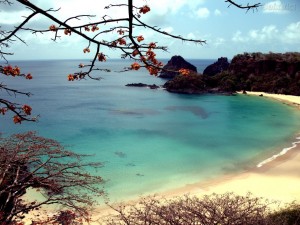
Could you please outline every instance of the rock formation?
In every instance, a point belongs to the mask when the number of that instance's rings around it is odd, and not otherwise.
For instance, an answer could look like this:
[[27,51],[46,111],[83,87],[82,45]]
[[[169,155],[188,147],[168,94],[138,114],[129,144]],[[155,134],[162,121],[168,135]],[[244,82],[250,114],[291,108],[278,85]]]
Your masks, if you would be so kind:
[[180,69],[187,69],[193,72],[197,73],[197,68],[193,65],[186,61],[183,57],[179,56],[173,56],[163,68],[159,76],[160,78],[164,78],[171,79],[175,77],[175,76],[179,74],[177,71]]
[[[295,52],[281,53],[271,53],[265,54],[257,52],[259,53],[245,53],[234,56],[228,68],[214,75],[209,74],[197,75],[195,74],[186,76],[180,75],[167,82],[164,86],[167,90],[171,92],[192,94],[211,93],[229,94],[234,93],[237,91],[257,91],[281,94],[297,95],[300,96],[300,53]],[[224,58],[220,60],[224,62],[228,60]]]
[[150,85],[142,83],[130,83],[132,84],[127,84],[124,86],[133,87],[147,87],[151,89],[157,89],[161,87],[155,84]]
[[218,58],[217,62],[214,63],[206,67],[204,71],[203,72],[204,75],[213,76],[225,70],[227,70],[230,64],[229,63],[227,57],[220,57],[222,58]]

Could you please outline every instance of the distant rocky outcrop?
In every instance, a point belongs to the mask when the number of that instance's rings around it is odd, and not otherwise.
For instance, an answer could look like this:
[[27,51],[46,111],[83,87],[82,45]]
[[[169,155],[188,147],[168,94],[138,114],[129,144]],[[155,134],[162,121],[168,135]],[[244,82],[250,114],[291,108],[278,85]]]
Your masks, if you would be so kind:
[[175,71],[177,71],[181,69],[187,69],[193,72],[197,73],[197,68],[193,65],[185,60],[183,57],[179,56],[173,56],[163,68],[159,76],[160,78],[164,78],[171,79],[178,75],[179,73]]
[[132,84],[127,84],[124,86],[133,87],[147,87],[151,89],[157,89],[161,87],[155,84],[149,85],[150,84],[138,83],[130,83]]
[[213,76],[225,70],[227,70],[230,64],[229,63],[227,57],[220,57],[222,58],[218,58],[217,62],[214,63],[206,67],[203,72],[204,75]]
[[289,52],[287,53],[270,53],[266,54],[260,53],[245,53],[234,56],[228,68],[214,75],[201,74],[179,75],[167,82],[164,86],[167,90],[171,92],[191,94],[216,93],[225,94],[235,93],[237,91],[257,91],[280,94],[296,95],[300,96],[300,53],[294,52]]

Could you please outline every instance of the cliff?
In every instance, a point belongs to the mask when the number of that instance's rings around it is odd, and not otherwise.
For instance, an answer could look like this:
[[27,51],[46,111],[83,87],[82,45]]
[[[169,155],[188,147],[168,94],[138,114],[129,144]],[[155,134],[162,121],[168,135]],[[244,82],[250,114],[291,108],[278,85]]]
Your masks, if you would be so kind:
[[187,69],[193,72],[197,73],[197,68],[193,65],[185,60],[183,57],[179,56],[173,56],[163,68],[159,76],[160,78],[164,78],[171,79],[178,75],[179,74],[178,70],[183,69]]
[[220,57],[222,58],[218,58],[217,62],[214,63],[206,67],[203,72],[203,75],[213,76],[223,71],[228,69],[229,65],[230,65],[227,58],[225,57]]

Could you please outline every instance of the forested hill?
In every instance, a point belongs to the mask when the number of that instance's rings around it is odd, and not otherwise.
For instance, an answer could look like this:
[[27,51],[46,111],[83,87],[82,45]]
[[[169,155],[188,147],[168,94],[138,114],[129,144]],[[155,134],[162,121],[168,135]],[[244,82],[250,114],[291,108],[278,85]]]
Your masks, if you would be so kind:
[[241,90],[256,91],[261,91],[273,93],[284,94],[300,95],[300,53],[270,53],[266,54],[258,53],[246,53],[237,55],[233,58],[227,71],[220,75],[220,77],[227,78],[229,83],[232,81],[236,84],[236,88]]
[[[177,76],[172,80],[166,83],[165,86],[169,91],[176,92],[180,90],[179,92],[184,93],[186,88],[187,93],[203,93],[207,92],[222,93],[229,93],[237,91],[260,91],[272,93],[296,95],[300,95],[300,53],[291,52],[293,53],[270,53],[266,54],[260,53],[249,53],[239,54],[233,57],[227,70],[222,71],[222,72],[212,76],[204,75],[192,75],[193,79],[186,77]],[[188,79],[193,82],[186,82],[186,79]]]

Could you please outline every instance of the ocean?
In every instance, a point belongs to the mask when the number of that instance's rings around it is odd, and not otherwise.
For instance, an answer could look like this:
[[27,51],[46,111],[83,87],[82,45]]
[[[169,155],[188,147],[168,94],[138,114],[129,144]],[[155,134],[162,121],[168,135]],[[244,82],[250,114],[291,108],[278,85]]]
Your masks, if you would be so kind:
[[[144,70],[125,72],[118,72],[131,63],[125,60],[110,60],[100,65],[113,71],[109,73],[101,72],[95,76],[100,75],[103,79],[97,81],[89,79],[71,82],[67,81],[67,75],[78,70],[78,63],[87,63],[79,60],[42,60],[38,61],[12,61],[11,65],[18,65],[24,73],[32,72],[33,80],[3,77],[2,82],[22,91],[29,91],[33,94],[30,98],[22,96],[9,96],[2,91],[1,96],[32,106],[34,115],[40,115],[38,123],[24,122],[20,125],[12,123],[12,115],[0,116],[0,131],[5,135],[33,130],[40,135],[57,140],[75,152],[93,155],[90,160],[103,162],[104,166],[97,173],[106,180],[105,188],[111,200],[125,200],[181,187],[234,172],[238,172],[257,165],[263,160],[277,153],[294,141],[300,126],[300,112],[292,107],[273,100],[254,96],[188,95],[169,93],[162,89],[153,90],[145,88],[129,87],[124,86],[130,83],[162,84],[167,81],[151,76]],[[197,67],[199,72],[216,60],[187,60]]]

